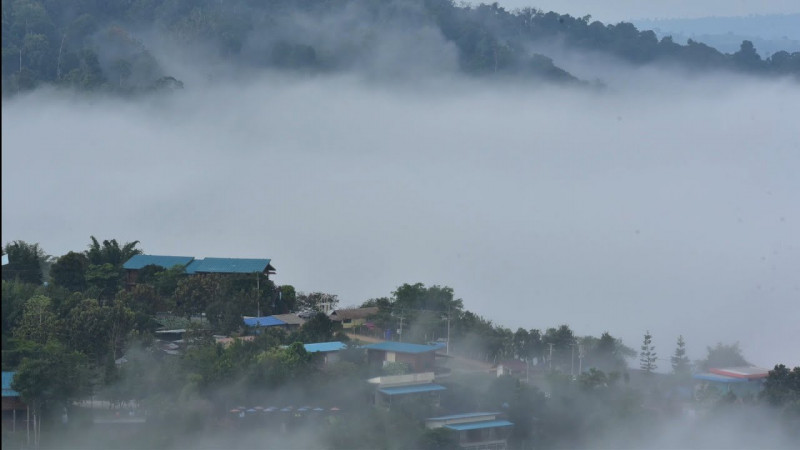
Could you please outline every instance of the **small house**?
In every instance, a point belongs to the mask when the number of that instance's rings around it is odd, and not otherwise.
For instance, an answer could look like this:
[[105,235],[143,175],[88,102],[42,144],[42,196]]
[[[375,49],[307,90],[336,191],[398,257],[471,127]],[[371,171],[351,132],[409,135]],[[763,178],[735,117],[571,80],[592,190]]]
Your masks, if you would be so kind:
[[376,343],[363,346],[367,351],[367,363],[373,366],[381,366],[391,362],[398,362],[408,364],[412,372],[418,373],[423,372],[433,372],[435,367],[435,355],[436,351],[442,348],[438,345],[426,345],[406,343],[390,341]]
[[477,450],[489,449],[496,450],[505,450],[507,446],[507,441],[514,423],[499,418],[500,412],[473,412],[429,418],[425,420],[426,428],[432,429],[439,428],[445,428],[454,432],[458,443],[462,449]]

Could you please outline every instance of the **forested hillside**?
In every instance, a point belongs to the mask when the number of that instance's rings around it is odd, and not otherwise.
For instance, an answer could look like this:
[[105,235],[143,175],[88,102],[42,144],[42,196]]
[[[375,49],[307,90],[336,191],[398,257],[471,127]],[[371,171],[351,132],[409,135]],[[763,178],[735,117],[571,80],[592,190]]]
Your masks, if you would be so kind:
[[571,50],[598,52],[632,64],[664,63],[699,70],[723,69],[774,75],[800,75],[800,53],[778,52],[763,60],[749,41],[743,42],[739,51],[728,55],[695,41],[681,46],[668,37],[659,40],[654,32],[637,30],[631,23],[607,24],[591,20],[590,16],[578,17],[530,8],[510,11],[496,5],[457,5],[450,0],[408,0],[388,2],[379,0],[273,0],[269,1],[237,0],[225,1],[205,0],[15,0],[2,4],[2,94],[8,95],[47,83],[84,90],[100,89],[127,92],[179,87],[183,84],[170,73],[173,55],[182,54],[198,67],[220,65],[234,71],[267,69],[294,70],[312,73],[363,70],[371,74],[399,76],[431,71],[454,71],[474,75],[500,74],[565,82],[578,81],[537,49],[557,44]]

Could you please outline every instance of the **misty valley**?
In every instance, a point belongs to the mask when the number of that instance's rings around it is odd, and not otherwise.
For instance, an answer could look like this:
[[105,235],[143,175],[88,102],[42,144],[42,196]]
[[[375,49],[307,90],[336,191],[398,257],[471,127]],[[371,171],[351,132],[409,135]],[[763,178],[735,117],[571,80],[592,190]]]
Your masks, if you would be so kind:
[[[388,450],[679,449],[796,449],[800,440],[800,139],[800,46],[794,26],[800,11],[780,1],[591,3],[598,17],[634,17],[617,23],[596,20],[579,0],[564,0],[560,13],[518,0],[484,4],[438,0],[11,0],[2,2],[2,446],[8,449],[384,449]],[[695,17],[696,8],[715,11],[715,17]]]

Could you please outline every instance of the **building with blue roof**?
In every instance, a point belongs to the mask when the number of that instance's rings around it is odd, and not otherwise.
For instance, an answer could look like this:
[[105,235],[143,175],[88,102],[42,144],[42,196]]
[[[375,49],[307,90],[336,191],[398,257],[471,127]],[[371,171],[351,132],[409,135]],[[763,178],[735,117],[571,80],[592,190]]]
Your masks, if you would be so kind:
[[312,358],[319,363],[324,365],[339,361],[339,352],[347,348],[347,345],[338,341],[333,342],[315,343],[304,344],[304,347],[307,352],[312,354]]
[[267,276],[275,273],[275,269],[271,265],[271,259],[224,258],[206,258],[202,259],[194,259],[186,268],[186,274],[245,274],[260,273]]
[[20,393],[12,388],[12,384],[15,372],[11,371],[2,371],[2,426],[4,434],[9,427],[11,432],[16,431],[18,418],[21,423],[24,419],[27,406],[22,400]]
[[507,448],[507,440],[514,424],[499,417],[502,413],[496,412],[474,412],[436,417],[426,419],[425,424],[427,429],[445,428],[454,432],[461,448],[473,450],[484,449],[494,449],[503,450]]
[[[191,275],[212,274],[262,274],[268,279],[270,274],[275,274],[275,269],[271,264],[271,259],[237,258],[209,258],[199,259],[189,256],[150,255],[140,254],[132,257],[123,264],[126,276],[126,286],[129,291],[136,285],[141,270],[149,266],[153,266],[168,269],[175,267],[182,267],[186,273]],[[258,283],[259,276],[254,281]]]
[[267,327],[276,327],[274,326],[282,327],[287,325],[287,323],[278,319],[273,316],[266,316],[262,317],[244,317],[243,320],[245,326],[250,327],[266,328]]
[[367,362],[374,367],[381,366],[393,362],[398,362],[407,364],[413,372],[419,373],[424,372],[434,371],[435,363],[435,352],[441,348],[438,346],[406,343],[389,341],[386,341],[363,346],[367,351]]

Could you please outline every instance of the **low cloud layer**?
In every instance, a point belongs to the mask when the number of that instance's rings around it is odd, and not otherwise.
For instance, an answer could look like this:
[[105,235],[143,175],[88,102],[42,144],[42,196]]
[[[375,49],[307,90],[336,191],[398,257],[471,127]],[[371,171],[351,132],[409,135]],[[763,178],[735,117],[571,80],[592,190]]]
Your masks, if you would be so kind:
[[796,83],[725,77],[685,77],[644,69],[610,76],[606,90],[446,78],[387,83],[350,76],[329,77],[271,75],[210,84],[188,76],[185,90],[138,100],[78,96],[44,89],[4,101],[2,121],[2,240],[36,241],[53,256],[84,248],[91,236],[141,241],[145,253],[203,256],[270,257],[278,271],[274,281],[305,291],[331,292],[350,305],[387,294],[404,282],[451,285],[467,308],[508,327],[544,328],[567,322],[580,335],[609,331],[637,349],[646,328],[652,332],[660,357],[667,358],[683,333],[692,359],[704,356],[706,344],[740,342],[745,356],[758,365],[799,364],[800,244],[800,140],[796,131],[800,108],[800,88]]

